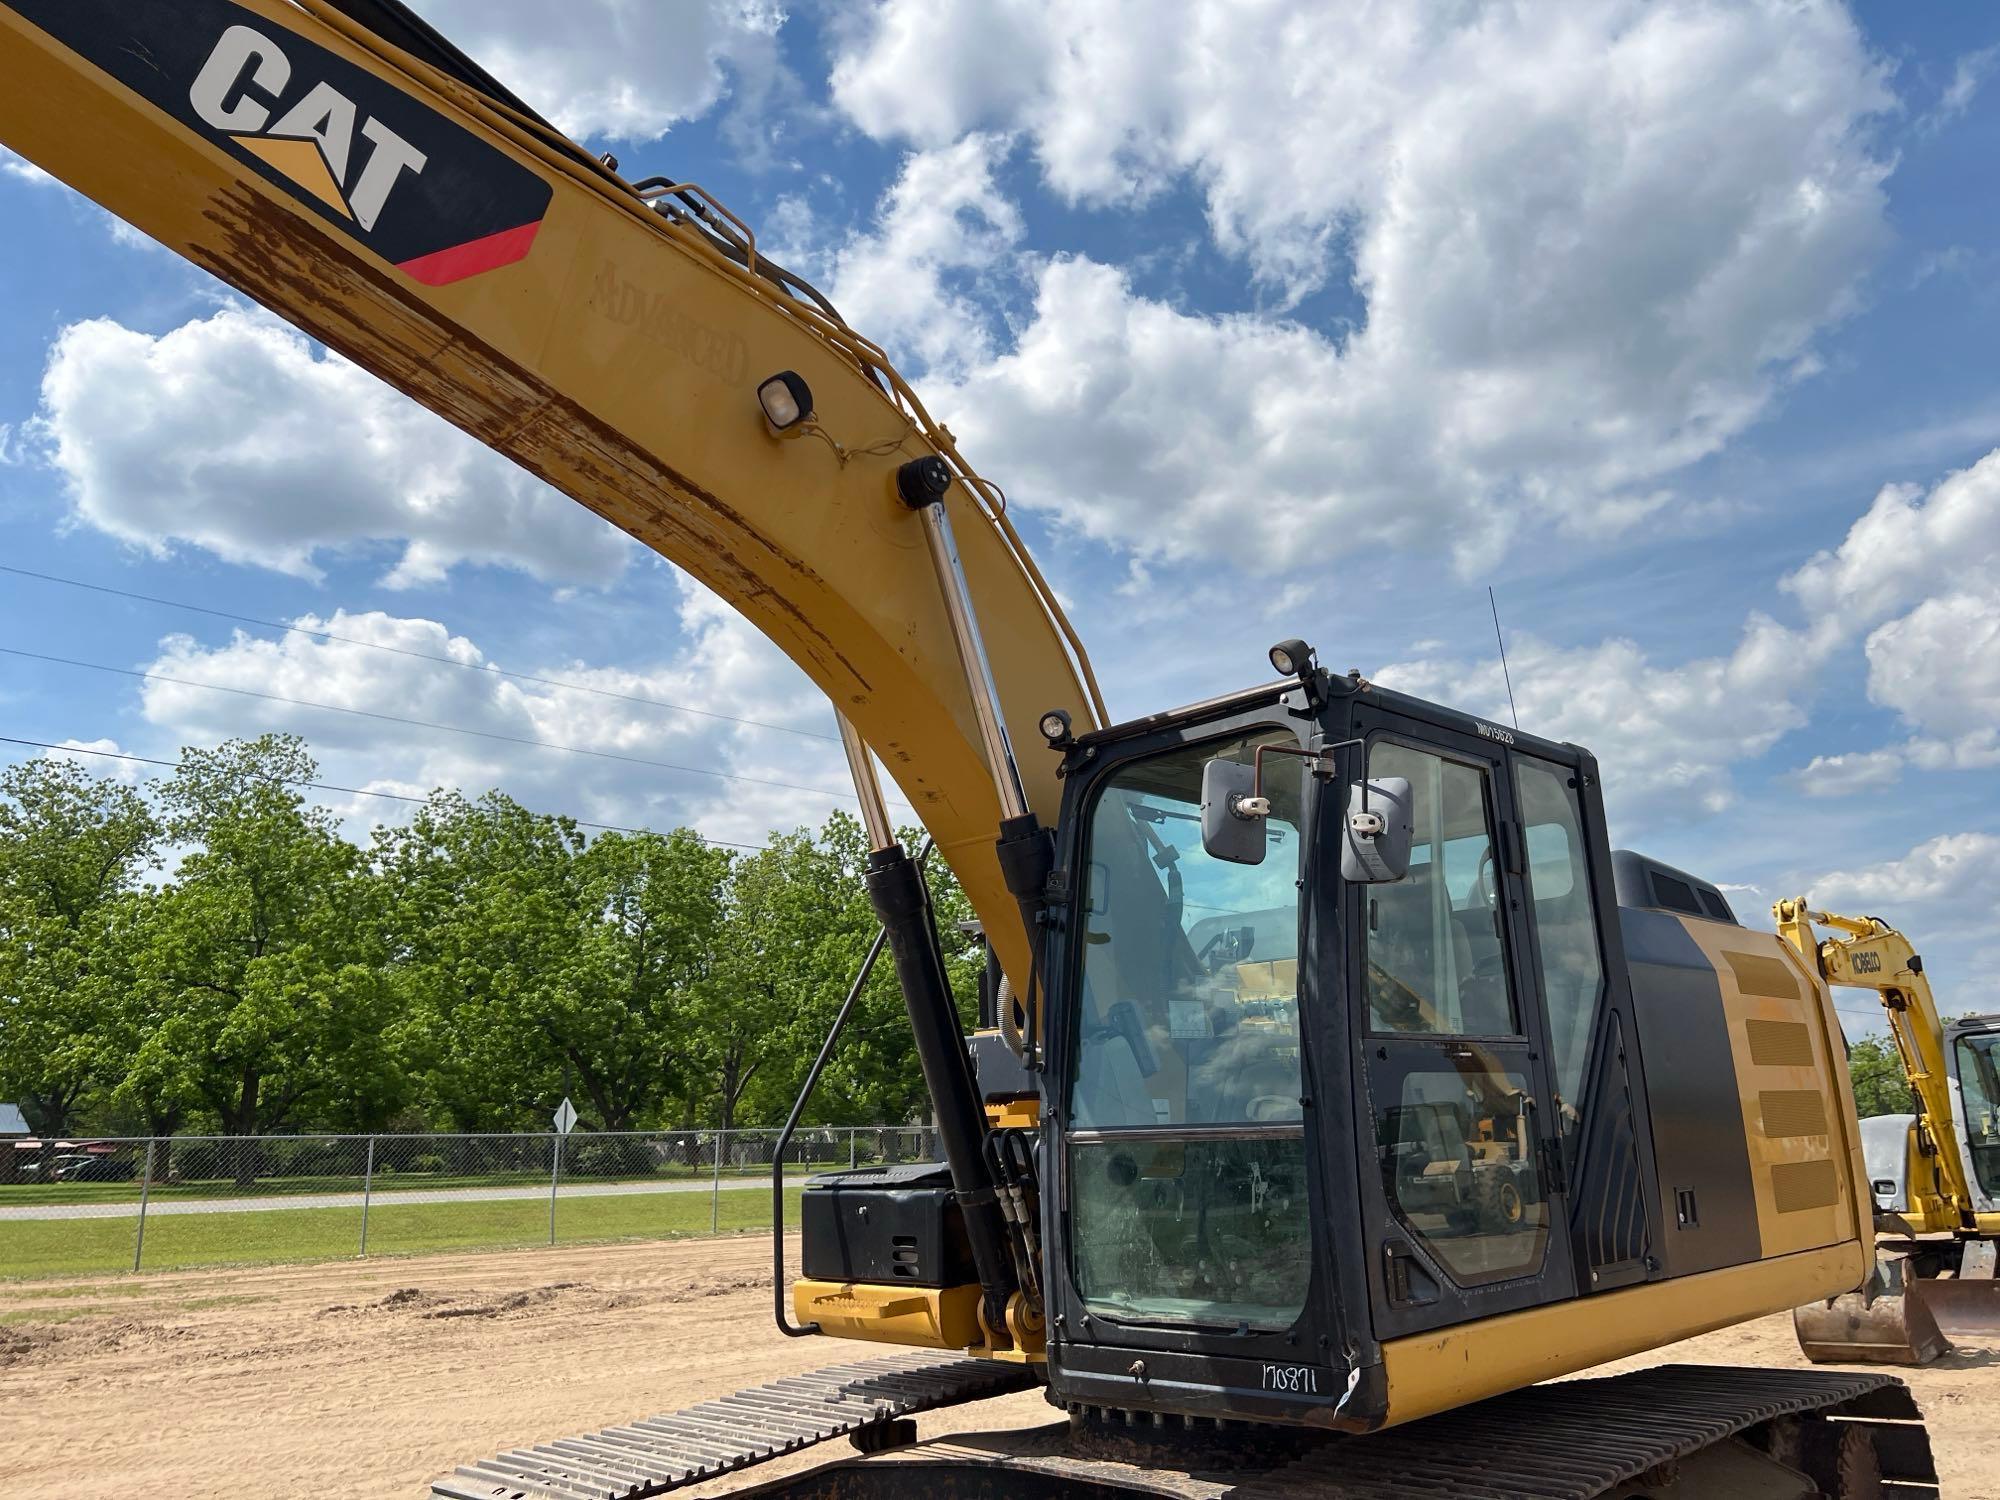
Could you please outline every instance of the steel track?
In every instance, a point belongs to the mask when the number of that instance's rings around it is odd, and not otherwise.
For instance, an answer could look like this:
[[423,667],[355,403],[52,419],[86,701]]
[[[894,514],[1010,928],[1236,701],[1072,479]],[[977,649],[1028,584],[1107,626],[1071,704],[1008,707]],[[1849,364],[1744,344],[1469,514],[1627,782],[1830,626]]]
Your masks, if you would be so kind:
[[[1321,1439],[1301,1455],[1294,1444],[1243,1467],[1243,1441],[1261,1429],[1232,1425],[1214,1441],[1236,1449],[1226,1480],[1211,1468],[1199,1443],[1168,1441],[1151,1450],[1122,1447],[1123,1414],[1088,1415],[1072,1433],[973,1436],[846,1464],[801,1482],[803,1493],[853,1496],[972,1493],[1021,1496],[1224,1496],[1234,1500],[1576,1500],[1628,1494],[1633,1483],[1666,1484],[1681,1461],[1741,1434],[1758,1441],[1776,1424],[1804,1422],[1831,1431],[1865,1427],[1881,1460],[1884,1500],[1932,1500],[1939,1491],[1918,1407],[1901,1381],[1879,1373],[1667,1366],[1619,1376],[1538,1385],[1375,1435]],[[432,1500],[639,1500],[745,1470],[771,1458],[916,1413],[1033,1387],[1038,1377],[1019,1366],[929,1354],[908,1354],[837,1366],[605,1431],[517,1450],[460,1470],[433,1485]]]
[[896,1355],[834,1366],[603,1431],[513,1450],[459,1469],[432,1484],[432,1500],[640,1500],[728,1474],[793,1451],[916,1413],[1030,1388],[1040,1377],[1022,1365],[928,1353]]

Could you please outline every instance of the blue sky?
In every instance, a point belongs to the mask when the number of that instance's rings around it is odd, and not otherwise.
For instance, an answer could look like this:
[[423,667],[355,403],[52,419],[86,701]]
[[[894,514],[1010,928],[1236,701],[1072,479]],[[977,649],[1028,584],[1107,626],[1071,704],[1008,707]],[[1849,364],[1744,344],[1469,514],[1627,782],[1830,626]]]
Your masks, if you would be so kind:
[[[583,0],[558,39],[529,0],[433,0],[418,7],[538,107],[642,174],[701,180],[886,345],[981,468],[1001,480],[1090,645],[1117,712],[1141,712],[1255,679],[1270,640],[1303,634],[1330,662],[1491,715],[1504,710],[1485,589],[1499,593],[1524,727],[1590,744],[1605,763],[1615,837],[1724,883],[1753,918],[1781,893],[1880,912],[1916,933],[1953,1008],[1996,1007],[1973,977],[2000,952],[2000,456],[2000,253],[1999,17],[1982,7],[1583,4],[1544,8],[932,0],[784,8],[764,0],[621,9]],[[844,805],[826,712],[750,630],[670,569],[15,160],[0,188],[0,560],[10,567],[338,634],[332,641],[0,573],[0,651],[0,698],[0,734],[148,756],[272,727],[306,734],[333,784],[410,795],[454,783],[610,824],[695,827],[742,842]],[[213,684],[355,708],[376,719],[213,691]],[[330,794],[358,829],[398,804]],[[596,689],[589,693],[421,660],[433,656]],[[512,743],[528,737],[605,752],[580,758]]]

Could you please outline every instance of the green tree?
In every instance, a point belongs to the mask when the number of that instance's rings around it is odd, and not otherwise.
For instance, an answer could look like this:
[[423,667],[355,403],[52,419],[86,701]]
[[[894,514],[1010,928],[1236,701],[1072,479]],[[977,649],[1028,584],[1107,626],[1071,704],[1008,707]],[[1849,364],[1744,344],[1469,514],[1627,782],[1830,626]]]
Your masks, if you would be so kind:
[[636,1128],[666,1101],[687,1048],[686,1012],[715,958],[728,857],[691,834],[606,834],[588,845],[573,821],[530,812],[498,792],[471,801],[456,793],[437,793],[409,826],[382,835],[381,859],[394,887],[406,954],[407,990],[431,1029],[432,1097],[464,1129],[498,1121],[538,1126],[565,1086],[575,1088],[587,1120],[606,1131]]
[[727,924],[709,982],[694,993],[688,1016],[688,1106],[726,1131],[745,1123],[742,1110],[754,1084],[782,1086],[811,1054],[810,1022],[824,1011],[828,989],[843,968],[851,971],[854,930],[849,895],[836,884],[837,859],[808,833],[773,834],[768,848],[736,859],[728,884]]
[[400,1104],[407,1091],[389,964],[390,951],[382,886],[357,848],[339,836],[330,812],[307,804],[292,786],[315,778],[317,765],[295,736],[266,736],[253,741],[231,741],[213,751],[183,750],[176,773],[158,787],[168,837],[188,849],[171,882],[149,905],[138,966],[148,1021],[132,1062],[165,1100],[198,1099],[229,1136],[253,1136],[296,1127],[313,1117],[344,1126],[375,1127]]
[[1848,1063],[1859,1115],[1865,1118],[1888,1114],[1915,1113],[1914,1097],[1908,1085],[1902,1059],[1893,1041],[1887,1037],[1867,1036],[1849,1048]]
[[[854,818],[836,814],[818,832],[775,835],[768,850],[739,858],[686,831],[585,837],[573,821],[531,813],[502,794],[435,793],[408,826],[379,833],[368,856],[341,837],[333,817],[294,790],[317,771],[302,741],[273,736],[184,753],[175,774],[157,786],[158,813],[138,793],[56,760],[0,772],[0,1088],[21,1097],[39,1129],[72,1132],[86,1110],[167,1135],[196,1120],[244,1137],[298,1128],[381,1129],[393,1118],[443,1121],[465,1131],[545,1128],[549,1107],[570,1091],[590,1125],[617,1131],[672,1120],[738,1126],[782,1119],[877,929],[863,881],[867,844]],[[864,994],[809,1116],[814,1123],[860,1123],[917,1116],[927,1105],[894,972],[883,962]],[[978,953],[959,928],[969,911],[942,861],[931,861],[929,880],[963,1021],[971,1022]],[[169,879],[143,880],[166,846],[180,857]]]
[[560,1058],[548,1038],[519,1010],[518,997],[542,989],[580,935],[572,867],[584,840],[565,820],[538,817],[497,792],[473,802],[459,793],[438,791],[407,825],[378,833],[376,856],[390,887],[398,949],[398,987],[418,1033],[427,1102],[443,1122],[460,1131],[537,1129],[541,1107],[561,1086]]
[[[710,1009],[738,1008],[746,1045],[753,1043],[760,1017],[770,1025],[758,1049],[761,1071],[748,1081],[751,1114],[769,1124],[783,1119],[879,928],[863,882],[868,846],[858,821],[836,812],[818,832],[773,835],[768,850],[737,862],[720,988]],[[853,1124],[907,1119],[926,1111],[928,1104],[901,993],[887,956],[878,962],[805,1116],[810,1123]],[[953,989],[965,1026],[975,1019],[979,950],[960,928],[971,912],[943,860],[932,857],[927,874]],[[712,1094],[703,1107],[711,1116],[720,1113],[724,1101]],[[905,847],[921,849],[921,833],[905,830]],[[729,1020],[725,1015],[702,1027],[704,1039]],[[727,1076],[711,1071],[718,1092]]]
[[714,972],[725,949],[724,905],[733,856],[684,829],[670,835],[606,833],[595,839],[577,862],[594,924],[588,949],[593,971],[586,1002],[582,986],[559,1027],[565,1054],[608,1129],[631,1128],[640,1109],[653,1113],[670,1095],[674,1081],[694,1057],[717,1056],[721,1034],[702,1025],[717,1018],[701,1001],[715,991]]
[[138,882],[155,863],[160,827],[144,798],[132,788],[92,775],[69,759],[40,759],[0,770],[0,1094],[18,1099],[35,1130],[51,1137],[71,1133],[80,1104],[113,1072],[117,1015],[129,984],[129,910]]
[[129,894],[105,915],[115,934],[110,951],[121,956],[122,979],[118,1003],[103,1015],[109,1092],[106,1097],[120,1122],[130,1122],[148,1136],[167,1137],[177,1133],[203,1101],[199,1081],[202,1058],[191,1051],[179,1051],[155,1044],[156,1033],[171,1020],[172,997],[164,987],[150,980],[140,960],[153,946],[161,911],[161,890],[144,888]]

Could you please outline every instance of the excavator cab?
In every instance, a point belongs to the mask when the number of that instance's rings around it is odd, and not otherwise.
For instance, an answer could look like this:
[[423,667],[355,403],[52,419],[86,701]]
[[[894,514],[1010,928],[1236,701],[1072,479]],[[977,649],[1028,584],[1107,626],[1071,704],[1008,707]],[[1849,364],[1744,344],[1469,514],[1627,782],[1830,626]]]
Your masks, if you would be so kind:
[[[1595,766],[1588,754],[1343,678],[1264,687],[1078,738],[1062,750],[1065,787],[1042,970],[1046,1017],[1040,1162],[1051,1397],[1073,1411],[1234,1418],[1365,1429],[1385,1420],[1396,1345],[1476,1320],[1555,1306],[1660,1275],[1658,1205],[1631,1112],[1642,1096],[1622,1045],[1632,1028]],[[1447,1397],[1423,1386],[1447,1373],[1414,1362],[1398,1408]],[[1249,840],[1222,821],[1242,807],[1260,826]]]

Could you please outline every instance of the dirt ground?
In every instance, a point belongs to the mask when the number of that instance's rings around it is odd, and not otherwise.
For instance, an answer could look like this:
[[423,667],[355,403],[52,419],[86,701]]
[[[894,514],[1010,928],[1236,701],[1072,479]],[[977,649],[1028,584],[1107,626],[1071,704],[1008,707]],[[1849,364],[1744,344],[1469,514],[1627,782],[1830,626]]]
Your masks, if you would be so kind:
[[[463,1459],[657,1412],[834,1361],[848,1349],[782,1338],[771,1325],[768,1239],[652,1243],[264,1269],[187,1272],[69,1283],[0,1283],[0,1494],[56,1500],[300,1497],[419,1500],[429,1480]],[[1963,1353],[1907,1375],[1929,1420],[1947,1496],[1957,1500],[2000,1500],[2000,1351]],[[1800,1362],[1787,1316],[1692,1340],[1614,1369],[1665,1361],[1786,1365]],[[1041,1424],[1054,1415],[1038,1396],[1026,1394],[927,1418],[921,1430]]]

